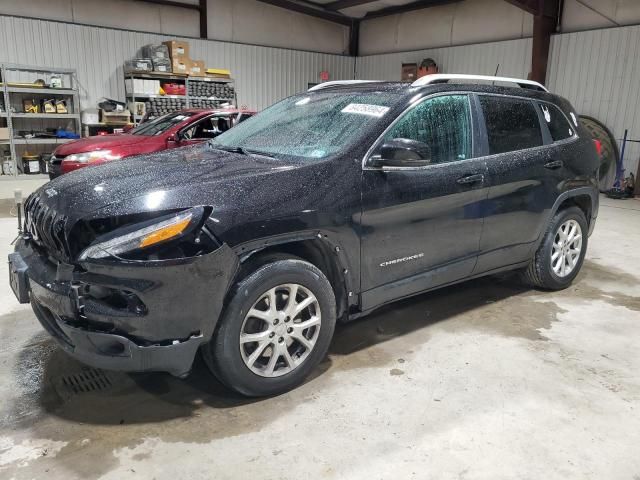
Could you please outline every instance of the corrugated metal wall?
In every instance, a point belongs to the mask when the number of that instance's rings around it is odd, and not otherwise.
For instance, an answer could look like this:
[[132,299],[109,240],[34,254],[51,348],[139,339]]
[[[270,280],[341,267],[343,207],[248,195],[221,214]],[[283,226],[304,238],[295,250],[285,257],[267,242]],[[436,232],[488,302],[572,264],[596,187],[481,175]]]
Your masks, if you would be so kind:
[[[123,61],[135,56],[139,49],[146,44],[156,43],[176,37],[13,17],[0,16],[0,62],[76,69],[81,87],[81,101],[83,108],[94,107],[97,101],[103,96],[124,100]],[[319,71],[328,70],[332,79],[353,79],[354,59],[350,57],[188,38],[192,58],[204,60],[207,66],[231,69],[238,93],[238,104],[257,109],[262,109],[278,100],[306,89],[308,83],[318,81]]]
[[[557,35],[552,37],[548,75],[548,85],[551,90],[569,99],[579,113],[592,116],[606,124],[621,144],[625,129],[629,129],[629,139],[640,140],[640,26],[630,26]],[[636,173],[640,151],[640,143],[627,143],[624,165],[628,172]]]
[[359,57],[356,64],[357,78],[363,79],[386,80],[400,80],[402,63],[418,63],[425,58],[432,58],[439,64],[441,72],[452,73],[469,73],[494,75],[499,64],[498,74],[504,76],[513,76],[525,78],[530,70],[532,40],[528,38],[514,40],[471,45],[430,49]]

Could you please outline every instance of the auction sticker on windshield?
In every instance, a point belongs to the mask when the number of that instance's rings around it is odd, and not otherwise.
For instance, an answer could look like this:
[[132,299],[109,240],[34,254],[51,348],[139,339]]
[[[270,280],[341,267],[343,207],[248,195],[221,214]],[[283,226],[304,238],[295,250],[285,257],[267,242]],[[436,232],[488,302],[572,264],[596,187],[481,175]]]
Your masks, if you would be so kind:
[[385,113],[389,111],[389,107],[367,104],[359,104],[353,103],[348,105],[344,108],[342,110],[343,113],[352,113],[372,116],[377,117],[382,117]]

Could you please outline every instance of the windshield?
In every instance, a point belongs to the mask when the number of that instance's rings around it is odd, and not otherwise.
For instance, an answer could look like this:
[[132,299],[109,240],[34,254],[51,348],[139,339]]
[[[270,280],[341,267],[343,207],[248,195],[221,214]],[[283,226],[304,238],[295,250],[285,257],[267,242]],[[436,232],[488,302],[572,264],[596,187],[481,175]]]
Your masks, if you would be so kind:
[[330,93],[326,92],[290,97],[268,108],[259,114],[243,122],[216,138],[211,146],[222,148],[238,148],[268,154],[274,156],[290,156],[311,159],[323,158],[344,150],[362,136],[370,126],[381,120],[401,97],[393,93]]
[[174,112],[142,124],[130,132],[131,134],[138,135],[153,136],[158,135],[166,131],[194,115],[194,112]]

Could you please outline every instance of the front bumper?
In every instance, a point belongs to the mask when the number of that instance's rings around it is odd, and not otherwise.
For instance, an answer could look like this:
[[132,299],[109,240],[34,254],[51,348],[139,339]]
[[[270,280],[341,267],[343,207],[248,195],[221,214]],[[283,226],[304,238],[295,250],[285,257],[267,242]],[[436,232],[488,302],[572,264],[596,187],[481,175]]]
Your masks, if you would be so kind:
[[82,269],[64,264],[55,264],[43,253],[36,250],[28,240],[21,239],[9,259],[12,269],[21,269],[20,276],[28,294],[18,298],[24,303],[29,300],[40,323],[65,351],[83,363],[100,368],[124,371],[164,371],[180,377],[189,372],[196,353],[201,344],[210,340],[222,309],[223,300],[238,266],[238,258],[226,244],[210,254],[180,260],[140,262],[127,261],[92,263],[82,263]]

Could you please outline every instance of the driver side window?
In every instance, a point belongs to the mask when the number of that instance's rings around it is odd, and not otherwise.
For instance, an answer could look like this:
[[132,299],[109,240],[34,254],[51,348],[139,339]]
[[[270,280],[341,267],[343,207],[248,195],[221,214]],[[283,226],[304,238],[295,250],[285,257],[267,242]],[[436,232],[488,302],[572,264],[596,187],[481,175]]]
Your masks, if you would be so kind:
[[230,128],[230,119],[224,115],[219,117],[209,117],[201,120],[183,131],[181,136],[185,140],[208,139],[214,138]]
[[426,100],[416,106],[409,111],[388,131],[383,140],[383,144],[395,141],[411,141],[415,145],[425,145],[424,151],[430,153],[430,164],[444,163],[467,159],[472,157],[472,132],[469,100],[467,95],[443,95]]

